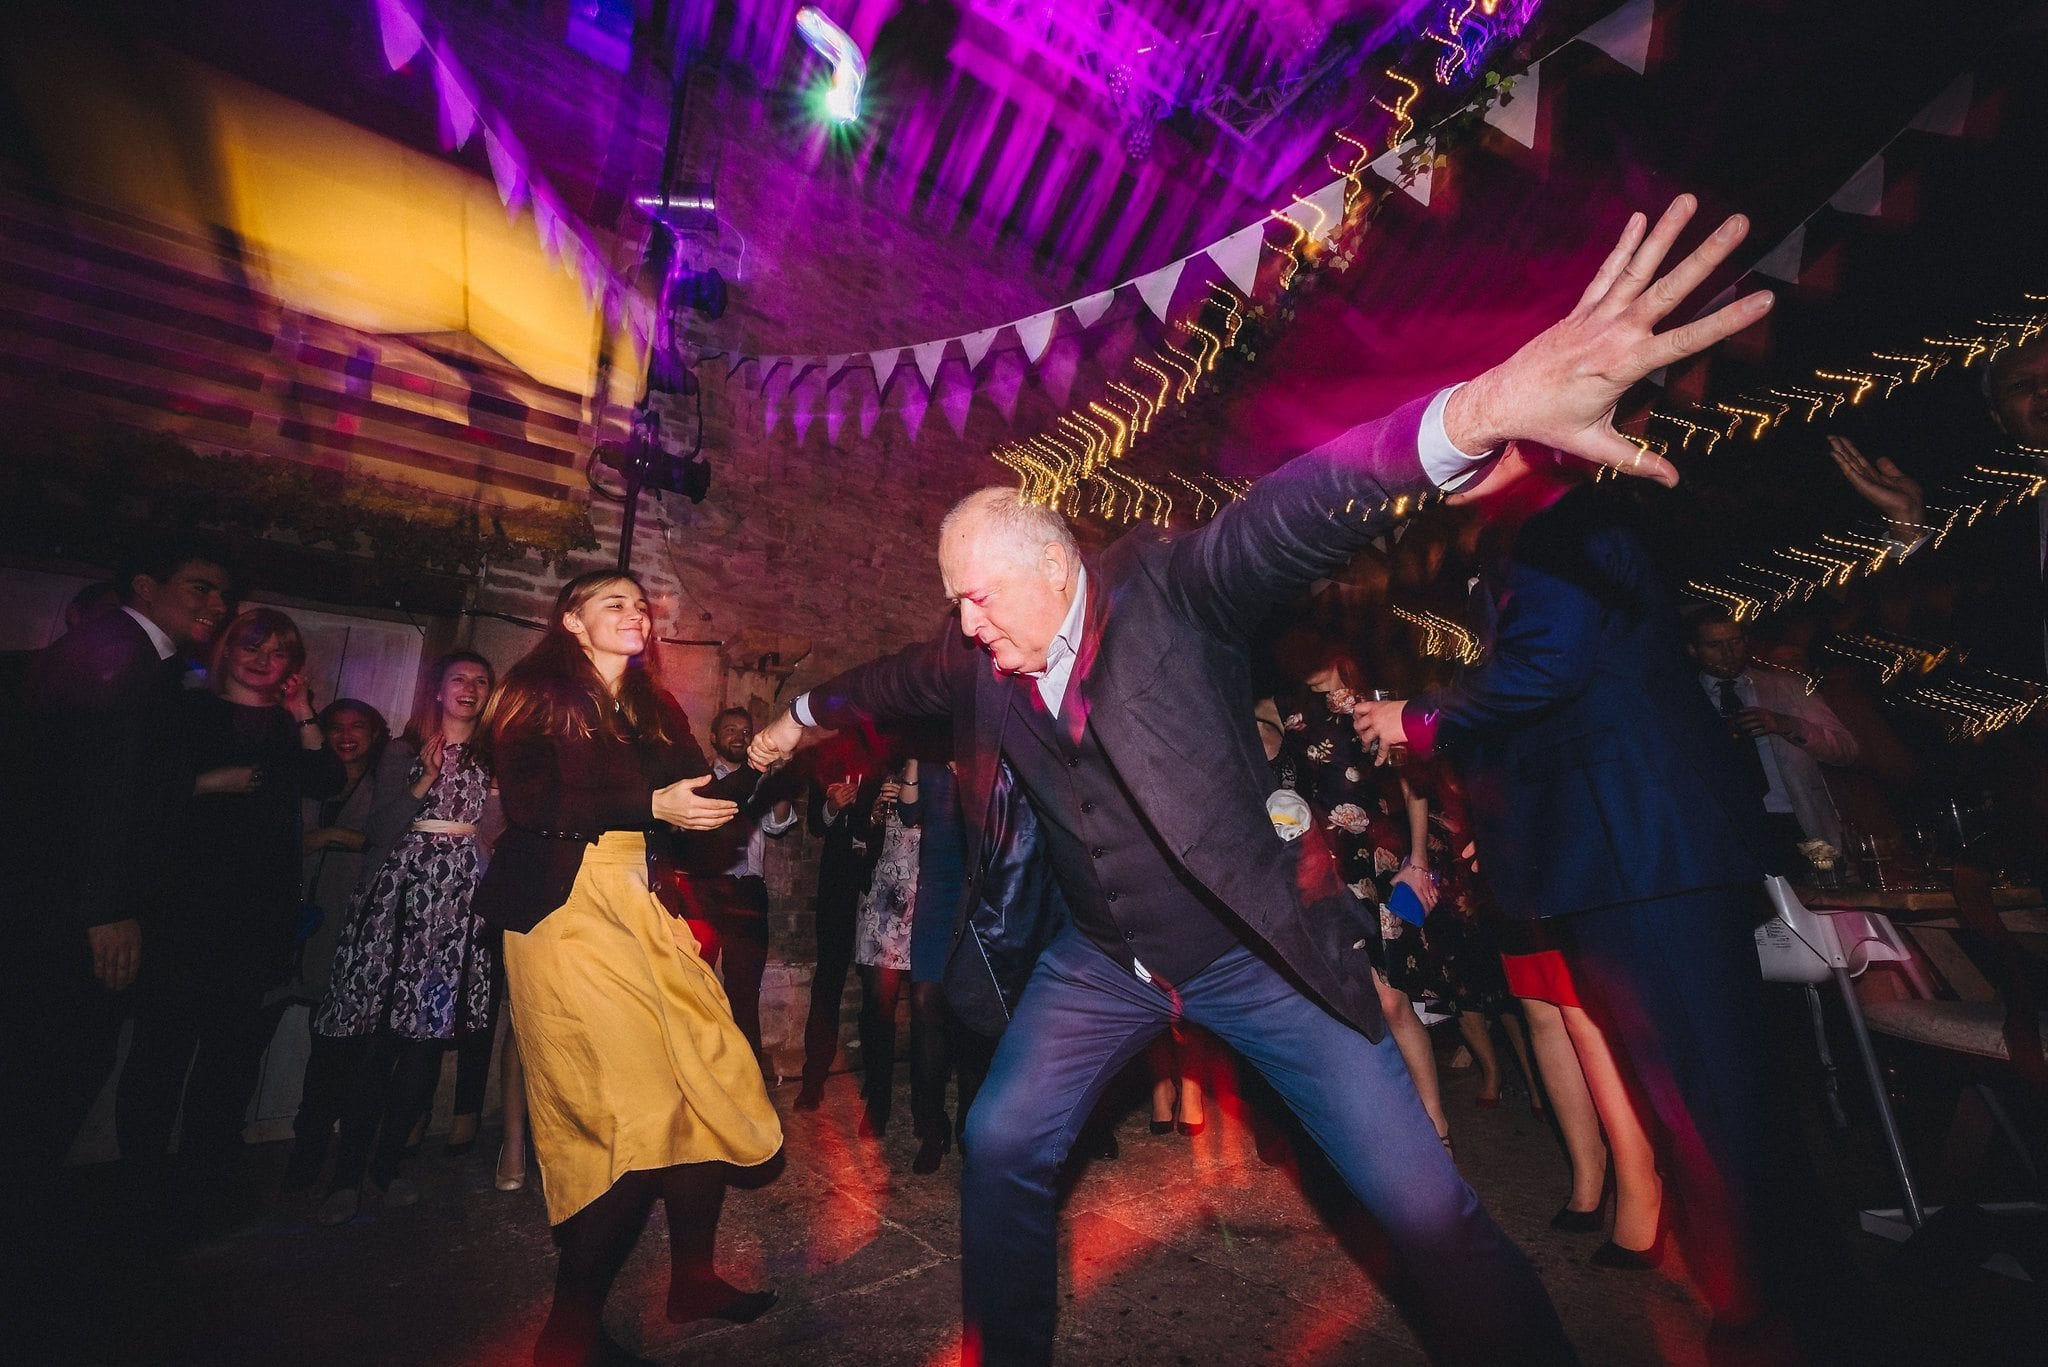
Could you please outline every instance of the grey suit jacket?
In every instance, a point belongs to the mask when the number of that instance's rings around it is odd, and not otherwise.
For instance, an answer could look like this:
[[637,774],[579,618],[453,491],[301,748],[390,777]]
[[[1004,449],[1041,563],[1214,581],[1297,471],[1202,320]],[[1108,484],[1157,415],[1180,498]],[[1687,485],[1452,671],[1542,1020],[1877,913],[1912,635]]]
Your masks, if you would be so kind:
[[[1091,564],[1087,632],[1066,704],[1083,706],[1103,749],[1170,857],[1239,918],[1326,1007],[1375,1039],[1384,1029],[1365,945],[1371,930],[1365,911],[1330,869],[1303,866],[1304,843],[1279,840],[1264,803],[1272,782],[1256,724],[1247,645],[1263,626],[1311,585],[1342,566],[1394,522],[1385,501],[1430,490],[1417,453],[1417,434],[1427,401],[1417,401],[1285,464],[1201,529],[1172,539],[1147,529],[1126,535]],[[942,715],[952,717],[969,850],[979,850],[1000,743],[1018,744],[1027,734],[1021,724],[1004,733],[1003,716],[1018,692],[974,643],[950,628],[940,638],[843,673],[810,692],[810,708],[817,722],[832,727]],[[962,907],[972,903],[980,860],[971,860]]]

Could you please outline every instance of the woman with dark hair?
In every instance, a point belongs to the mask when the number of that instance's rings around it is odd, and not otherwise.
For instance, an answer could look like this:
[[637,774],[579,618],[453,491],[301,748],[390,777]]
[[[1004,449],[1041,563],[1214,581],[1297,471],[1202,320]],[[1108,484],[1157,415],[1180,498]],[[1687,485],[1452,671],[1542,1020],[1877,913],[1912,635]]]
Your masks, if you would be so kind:
[[490,771],[479,755],[475,736],[493,684],[493,669],[481,655],[459,650],[436,661],[431,674],[435,687],[408,724],[402,744],[410,761],[407,784],[380,796],[369,822],[390,844],[388,854],[359,889],[336,953],[331,989],[314,1026],[318,1036],[348,1041],[355,1056],[329,1193],[316,1216],[322,1224],[340,1224],[355,1216],[366,1175],[387,1206],[402,1207],[417,1201],[417,1191],[398,1171],[412,1126],[431,1104],[446,1046],[488,1030],[492,1023],[493,951],[471,904],[481,870],[476,824],[492,785]]
[[211,689],[187,689],[174,702],[167,725],[167,754],[192,800],[182,805],[168,837],[166,893],[149,917],[150,952],[145,961],[133,1043],[118,1087],[117,1126],[124,1157],[144,1167],[163,1162],[183,1097],[178,1163],[197,1183],[185,1194],[210,1202],[221,1197],[273,1025],[264,996],[291,976],[300,911],[301,801],[338,794],[346,780],[343,764],[327,746],[302,674],[306,651],[296,623],[278,611],[261,607],[244,610],[218,635],[209,661]]
[[486,725],[507,823],[474,904],[490,925],[505,932],[503,953],[514,1031],[525,1064],[531,1132],[560,1256],[553,1305],[533,1354],[541,1367],[634,1360],[601,1329],[601,1306],[658,1196],[667,1207],[672,1263],[667,1316],[679,1324],[710,1316],[744,1323],[774,1303],[772,1292],[743,1293],[718,1277],[712,1265],[716,1226],[730,1168],[761,1168],[781,1153],[781,1131],[752,1052],[684,921],[672,918],[650,889],[646,834],[659,822],[696,832],[717,829],[737,815],[737,804],[700,793],[712,774],[680,708],[640,665],[653,625],[644,590],[630,575],[596,571],[564,584],[541,641],[509,672]]
[[[357,699],[343,698],[330,703],[320,714],[321,729],[346,775],[343,790],[327,799],[306,799],[302,805],[302,916],[296,977],[282,990],[285,1003],[306,1005],[316,1015],[327,996],[336,948],[367,859],[370,819],[379,791],[389,792],[405,782],[405,773],[388,774],[381,765],[389,748],[389,727],[379,710]],[[294,1129],[295,1143],[281,1187],[286,1192],[304,1191],[316,1182],[324,1168],[343,1100],[345,1069],[331,1042],[312,1032]]]

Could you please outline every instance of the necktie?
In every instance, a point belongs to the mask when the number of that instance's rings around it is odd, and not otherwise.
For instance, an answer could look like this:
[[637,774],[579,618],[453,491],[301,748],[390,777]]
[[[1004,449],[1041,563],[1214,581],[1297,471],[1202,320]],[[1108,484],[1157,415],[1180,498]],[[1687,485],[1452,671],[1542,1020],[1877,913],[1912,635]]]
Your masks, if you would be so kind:
[[[1752,739],[1735,731],[1734,737],[1746,761],[1745,765],[1756,792],[1760,795],[1769,793],[1770,783],[1757,748],[1763,743],[1762,738]],[[1735,679],[1719,679],[1718,683],[1720,715],[1731,720],[1746,708],[1737,690]]]

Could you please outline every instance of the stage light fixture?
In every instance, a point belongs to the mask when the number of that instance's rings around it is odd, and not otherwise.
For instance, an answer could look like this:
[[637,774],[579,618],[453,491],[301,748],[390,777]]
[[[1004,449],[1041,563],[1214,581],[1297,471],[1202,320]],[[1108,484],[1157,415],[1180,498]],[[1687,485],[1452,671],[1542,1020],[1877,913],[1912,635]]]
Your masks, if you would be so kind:
[[823,96],[824,113],[835,122],[846,123],[858,118],[866,73],[865,59],[858,46],[847,33],[815,7],[807,5],[799,9],[795,17],[796,29],[808,46],[832,66],[830,83]]

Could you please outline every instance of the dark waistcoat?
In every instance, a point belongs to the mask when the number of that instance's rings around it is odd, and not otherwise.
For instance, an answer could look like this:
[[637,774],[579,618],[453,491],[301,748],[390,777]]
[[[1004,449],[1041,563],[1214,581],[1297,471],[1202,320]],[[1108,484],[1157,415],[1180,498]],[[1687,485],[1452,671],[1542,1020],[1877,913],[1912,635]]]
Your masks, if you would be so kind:
[[1134,958],[1169,985],[1184,982],[1240,941],[1231,919],[1171,855],[1142,817],[1098,742],[1077,700],[1070,694],[1057,719],[1043,706],[1033,681],[1020,678],[1003,749],[1040,818],[1057,879],[1077,927],[1110,956],[1129,968]]

